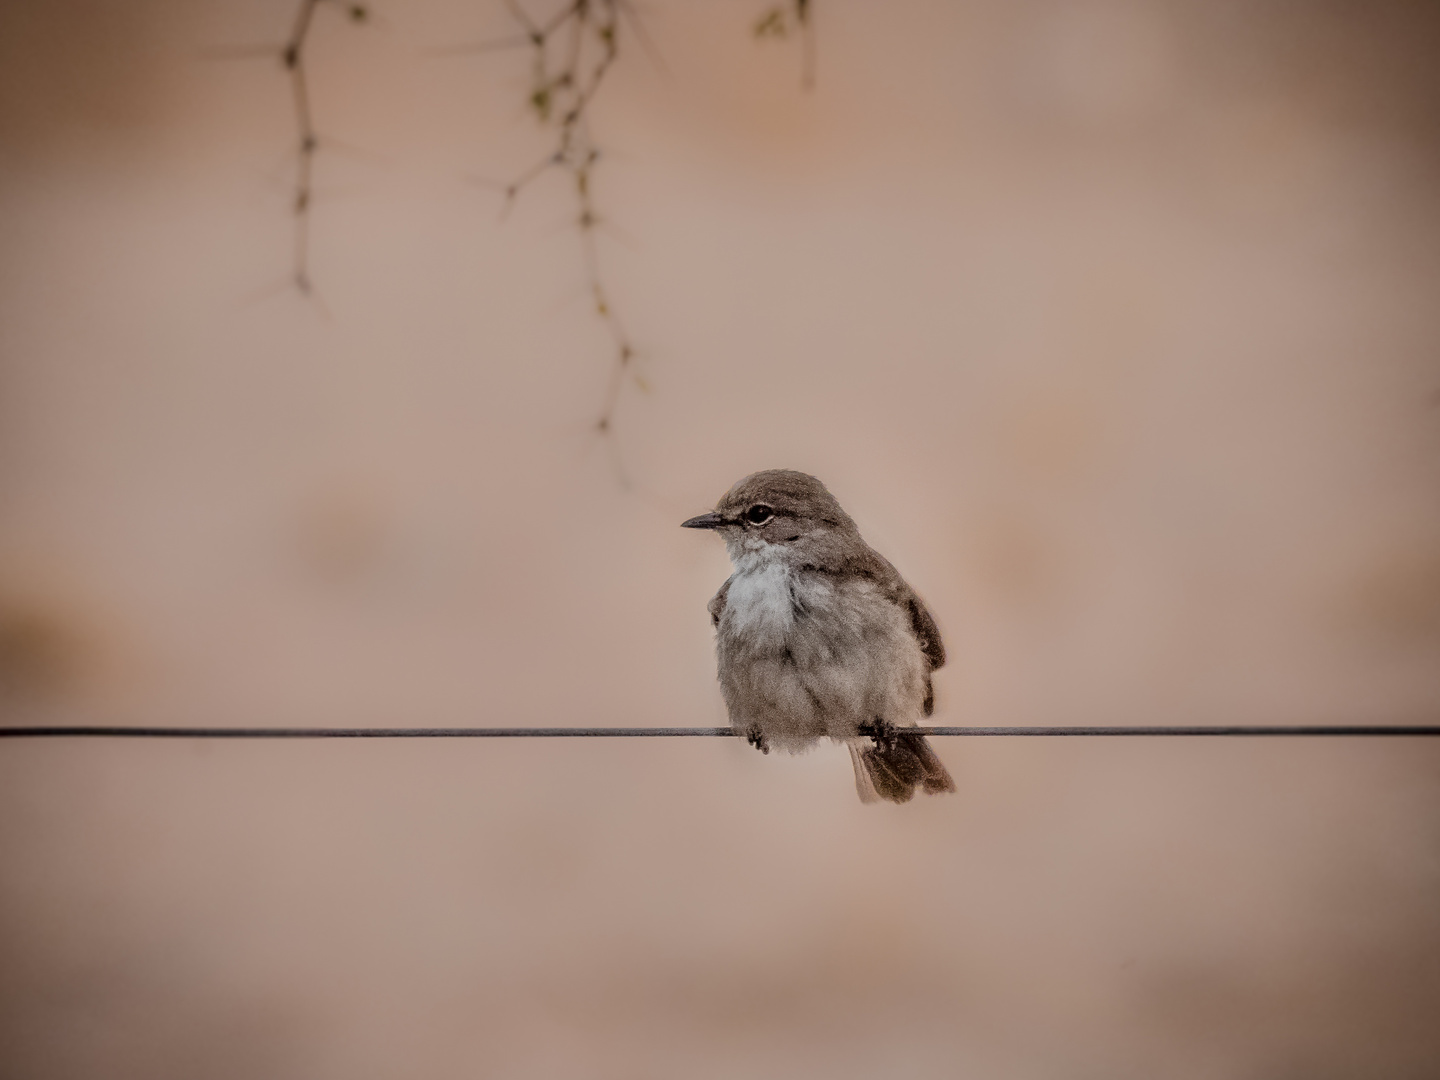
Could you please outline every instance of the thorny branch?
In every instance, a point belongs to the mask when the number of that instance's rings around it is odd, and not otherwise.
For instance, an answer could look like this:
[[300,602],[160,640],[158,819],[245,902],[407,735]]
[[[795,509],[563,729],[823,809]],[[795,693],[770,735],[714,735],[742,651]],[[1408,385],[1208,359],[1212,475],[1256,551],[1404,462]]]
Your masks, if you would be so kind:
[[293,210],[295,218],[293,282],[302,294],[312,294],[312,284],[309,272],[310,222],[313,193],[314,163],[320,144],[312,113],[306,64],[306,52],[315,13],[321,4],[331,4],[342,9],[350,20],[357,23],[366,21],[370,14],[366,7],[337,0],[300,0],[291,35],[280,51],[281,60],[290,77],[298,138],[298,158]]
[[[628,376],[644,390],[644,381],[632,370],[636,352],[607,292],[601,271],[595,233],[601,222],[593,200],[592,179],[601,153],[591,134],[588,111],[604,79],[618,58],[622,24],[654,58],[655,50],[629,0],[570,0],[545,22],[535,20],[518,0],[503,0],[521,33],[481,43],[462,51],[481,52],[527,46],[532,52],[532,80],[528,103],[542,123],[555,123],[556,141],[552,151],[503,187],[506,213],[522,191],[551,168],[568,172],[574,185],[578,226],[589,290],[597,313],[611,334],[615,358],[595,429],[603,436],[612,436],[616,410]],[[793,28],[801,35],[803,52],[802,82],[808,88],[814,83],[814,38],[811,0],[790,0],[763,13],[752,29],[757,38],[787,36]]]
[[[521,33],[448,52],[484,52],[521,47],[532,51],[532,78],[528,104],[542,123],[555,125],[555,148],[503,187],[506,213],[525,188],[552,168],[568,173],[576,196],[576,219],[590,299],[612,338],[614,362],[595,428],[603,436],[612,437],[615,415],[628,377],[644,390],[644,381],[634,370],[635,348],[610,298],[602,276],[595,231],[602,223],[593,198],[593,175],[602,153],[590,134],[589,109],[619,55],[622,28],[633,35],[648,54],[657,54],[629,0],[571,0],[545,21],[534,20],[518,0],[502,0]],[[321,5],[332,5],[357,24],[369,20],[368,7],[345,0],[299,0],[291,33],[278,53],[291,82],[297,133],[297,169],[293,202],[295,224],[292,281],[305,296],[314,294],[310,271],[310,220],[314,191],[315,160],[321,144],[312,111],[306,61],[315,15]],[[752,28],[756,38],[785,38],[794,29],[803,40],[803,84],[809,88],[814,83],[814,41],[812,0],[788,0],[764,11]]]
[[635,349],[604,285],[595,234],[601,223],[593,198],[593,175],[601,154],[590,132],[589,108],[619,55],[622,18],[629,18],[643,43],[643,30],[624,0],[572,0],[546,21],[535,21],[517,0],[505,0],[507,9],[521,29],[520,35],[480,44],[473,52],[510,47],[528,47],[532,53],[532,78],[528,104],[542,123],[553,124],[556,134],[554,149],[503,187],[506,212],[526,187],[552,168],[567,172],[574,186],[576,214],[589,295],[612,340],[615,360],[596,426],[601,435],[612,435],[614,418],[627,377],[643,388],[645,383],[633,371]]

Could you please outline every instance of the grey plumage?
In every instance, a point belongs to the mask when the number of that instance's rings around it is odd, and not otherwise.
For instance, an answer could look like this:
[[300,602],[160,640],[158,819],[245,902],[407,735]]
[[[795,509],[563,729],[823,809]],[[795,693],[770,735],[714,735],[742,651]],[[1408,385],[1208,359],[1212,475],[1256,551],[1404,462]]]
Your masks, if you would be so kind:
[[861,800],[908,801],[917,786],[931,793],[955,790],[952,779],[922,735],[903,731],[934,710],[931,673],[946,661],[939,631],[923,603],[892,565],[861,539],[857,526],[819,480],[798,471],[770,470],[744,478],[723,497],[714,512],[686,521],[686,527],[715,529],[724,537],[735,571],[707,605],[717,633],[718,675],[733,728],[763,750],[802,751],[826,736],[849,745]]

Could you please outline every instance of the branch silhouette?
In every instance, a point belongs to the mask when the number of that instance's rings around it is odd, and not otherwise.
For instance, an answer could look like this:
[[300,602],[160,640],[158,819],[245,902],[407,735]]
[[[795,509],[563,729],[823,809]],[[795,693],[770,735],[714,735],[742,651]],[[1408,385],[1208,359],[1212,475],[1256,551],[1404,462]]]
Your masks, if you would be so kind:
[[316,11],[323,3],[340,8],[352,22],[361,23],[369,19],[369,10],[362,5],[344,3],[340,0],[300,0],[290,36],[280,52],[282,62],[290,77],[297,130],[298,161],[293,203],[295,222],[292,281],[303,295],[313,295],[313,285],[310,273],[310,226],[313,201],[315,156],[320,148],[320,139],[314,122],[306,63],[306,50],[310,40]]
[[[450,55],[524,49],[531,51],[531,79],[526,103],[541,123],[554,127],[554,146],[545,156],[504,184],[491,184],[503,193],[502,218],[531,184],[552,169],[566,173],[570,178],[588,295],[611,340],[613,361],[594,428],[617,454],[613,441],[615,419],[627,381],[648,388],[635,369],[636,349],[612,299],[603,272],[596,232],[605,223],[594,201],[594,175],[603,154],[591,132],[590,111],[601,88],[620,56],[622,38],[633,38],[662,71],[665,67],[630,0],[570,0],[545,20],[535,19],[519,0],[502,0],[519,32],[494,39],[438,51]],[[315,297],[311,272],[311,218],[314,203],[316,158],[324,143],[317,129],[311,99],[307,54],[320,7],[331,6],[355,24],[369,21],[372,12],[366,5],[339,0],[298,0],[289,37],[282,46],[243,51],[247,55],[277,53],[290,80],[297,141],[297,168],[291,208],[295,219],[291,281],[304,296]],[[796,31],[803,40],[803,84],[809,88],[814,82],[813,6],[810,0],[789,0],[764,12],[752,28],[755,38],[783,38]]]
[[525,47],[531,51],[531,81],[527,104],[541,123],[555,127],[555,145],[544,157],[501,186],[504,216],[527,187],[551,169],[569,173],[575,201],[574,223],[579,232],[587,289],[595,312],[611,338],[613,352],[612,371],[594,428],[605,438],[613,435],[615,416],[628,376],[643,390],[646,384],[633,370],[636,351],[605,284],[595,232],[603,222],[593,198],[593,177],[602,153],[591,132],[589,109],[620,55],[622,33],[634,32],[646,47],[651,49],[636,15],[624,0],[571,0],[546,21],[536,21],[518,0],[505,0],[505,6],[522,33],[474,45],[464,51],[483,52]]
[[758,39],[772,38],[785,39],[793,30],[801,37],[802,63],[801,85],[808,90],[814,87],[816,58],[812,0],[789,0],[789,3],[773,5],[761,13],[752,26],[752,35]]

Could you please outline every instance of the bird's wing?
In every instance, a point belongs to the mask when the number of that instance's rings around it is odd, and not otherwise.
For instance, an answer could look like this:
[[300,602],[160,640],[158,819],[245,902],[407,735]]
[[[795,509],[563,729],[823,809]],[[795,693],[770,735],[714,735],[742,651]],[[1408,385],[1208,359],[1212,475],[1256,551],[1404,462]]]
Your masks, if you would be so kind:
[[906,585],[905,590],[904,605],[908,610],[911,622],[911,627],[932,670],[942,667],[946,661],[945,648],[937,626],[920,598]]
[[883,556],[866,546],[862,551],[852,555],[846,567],[847,572],[871,578],[877,582],[891,601],[901,607],[908,616],[911,627],[931,670],[942,668],[947,658],[939,630],[924,604],[895,568]]
[[927,661],[928,669],[925,674],[924,685],[923,713],[927,718],[933,714],[935,701],[931,672],[943,666],[946,660],[945,649],[937,626],[923,603],[910,587],[897,575],[900,591],[893,599],[908,613],[912,630]]
[[868,548],[855,559],[849,571],[871,577],[881,585],[889,599],[907,614],[912,632],[915,636],[928,665],[925,677],[924,715],[928,717],[934,713],[934,694],[929,673],[943,666],[946,661],[945,648],[938,628],[922,601],[891,564],[876,552]]
[[[822,573],[865,578],[876,583],[888,599],[902,609],[908,617],[911,629],[927,662],[924,711],[927,716],[933,713],[934,697],[928,674],[946,663],[946,652],[937,626],[923,603],[891,563],[872,548],[862,542],[825,551],[812,562],[805,564],[802,569]],[[712,612],[723,610],[725,589],[712,602]]]
[[713,625],[718,627],[719,622],[726,606],[728,590],[733,578],[728,578],[708,604],[707,609],[711,617]]

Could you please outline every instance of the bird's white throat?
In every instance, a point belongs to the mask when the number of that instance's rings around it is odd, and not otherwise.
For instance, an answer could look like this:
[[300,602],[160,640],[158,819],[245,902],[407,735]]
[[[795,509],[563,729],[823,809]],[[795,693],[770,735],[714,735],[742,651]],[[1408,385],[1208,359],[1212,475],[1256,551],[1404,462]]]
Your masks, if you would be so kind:
[[732,632],[762,639],[787,632],[794,623],[797,579],[784,551],[771,544],[760,549],[738,552],[733,560],[735,571],[727,593],[726,619]]

